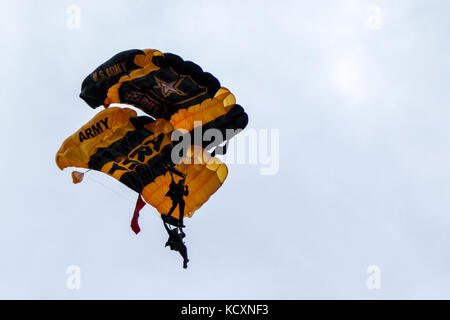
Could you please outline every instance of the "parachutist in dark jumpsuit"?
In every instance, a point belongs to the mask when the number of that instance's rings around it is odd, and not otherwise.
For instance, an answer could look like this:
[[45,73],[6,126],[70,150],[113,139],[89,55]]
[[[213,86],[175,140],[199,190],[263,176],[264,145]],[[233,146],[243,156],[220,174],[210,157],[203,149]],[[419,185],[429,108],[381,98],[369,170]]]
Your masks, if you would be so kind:
[[183,268],[187,269],[187,264],[189,260],[187,254],[187,249],[182,239],[186,236],[182,229],[180,228],[169,229],[165,223],[164,222],[164,226],[169,235],[169,238],[165,245],[166,247],[169,246],[171,250],[173,250],[178,251],[183,258]]
[[185,181],[183,177],[177,184],[175,181],[172,181],[169,187],[169,191],[165,195],[170,197],[172,201],[172,206],[166,216],[170,216],[178,205],[179,207],[179,224],[180,228],[184,227],[183,222],[185,203],[183,196],[187,196],[189,193],[188,186],[184,185]]

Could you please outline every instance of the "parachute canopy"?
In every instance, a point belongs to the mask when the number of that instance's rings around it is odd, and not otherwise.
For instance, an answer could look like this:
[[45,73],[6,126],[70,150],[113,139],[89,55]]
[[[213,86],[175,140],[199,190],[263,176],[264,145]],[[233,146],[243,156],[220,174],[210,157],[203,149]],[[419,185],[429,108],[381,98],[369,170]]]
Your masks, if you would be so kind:
[[[171,166],[186,175],[185,183],[189,186],[190,192],[186,198],[186,205],[184,216],[191,216],[223,183],[228,173],[226,165],[216,158],[212,157],[203,149],[197,146],[191,146],[184,158],[172,156],[172,150],[175,146],[171,139],[171,134],[174,130],[172,125],[169,121],[162,119],[155,120],[146,116],[137,116],[136,112],[128,108],[111,107],[100,112],[90,121],[64,141],[56,156],[56,163],[61,170],[67,167],[76,167],[87,168],[103,172],[118,180],[142,195],[146,202],[154,207],[162,214],[167,214],[172,204],[170,198],[165,196],[173,179],[169,170]],[[179,208],[171,215],[179,219]]]
[[[176,55],[152,49],[139,50],[134,49],[119,53],[98,67],[83,80],[80,96],[92,109],[102,105],[106,108],[64,141],[56,156],[56,162],[59,168],[76,167],[100,171],[118,180],[139,194],[131,224],[132,230],[137,234],[140,230],[138,220],[140,211],[146,203],[156,208],[160,214],[169,237],[166,245],[183,256],[183,267],[187,268],[187,250],[182,239],[185,238],[183,216],[191,217],[223,183],[229,173],[226,165],[212,155],[217,153],[224,154],[227,146],[219,146],[248,125],[248,117],[243,108],[237,104],[234,95],[211,74],[203,71],[199,66]],[[129,104],[145,112],[149,116],[139,116],[133,109],[109,106],[113,104]],[[85,173],[74,171],[72,177],[74,183],[82,183]]]
[[[107,107],[114,103],[122,103],[132,105],[140,109],[155,119],[159,118],[169,120],[175,129],[184,129],[190,131],[199,126],[221,130],[224,137],[226,129],[244,129],[248,122],[248,116],[240,105],[236,104],[233,94],[227,89],[220,86],[220,82],[209,73],[205,72],[197,65],[189,61],[185,61],[178,56],[170,53],[165,53],[152,49],[139,50],[135,49],[119,53],[101,65],[85,78],[82,84],[80,96],[85,101],[93,108],[103,105]],[[217,141],[218,145],[223,141]]]

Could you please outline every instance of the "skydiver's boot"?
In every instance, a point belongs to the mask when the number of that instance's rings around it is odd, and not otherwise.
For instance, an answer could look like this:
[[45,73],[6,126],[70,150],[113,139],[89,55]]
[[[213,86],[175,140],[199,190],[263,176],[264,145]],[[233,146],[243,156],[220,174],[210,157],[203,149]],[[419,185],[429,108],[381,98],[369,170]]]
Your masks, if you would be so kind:
[[189,260],[187,259],[186,258],[183,262],[183,268],[186,269],[187,268],[187,264]]
[[162,214],[161,216],[164,222],[173,226],[176,227],[186,227],[183,225],[181,226],[179,220],[172,216],[166,215],[167,214]]

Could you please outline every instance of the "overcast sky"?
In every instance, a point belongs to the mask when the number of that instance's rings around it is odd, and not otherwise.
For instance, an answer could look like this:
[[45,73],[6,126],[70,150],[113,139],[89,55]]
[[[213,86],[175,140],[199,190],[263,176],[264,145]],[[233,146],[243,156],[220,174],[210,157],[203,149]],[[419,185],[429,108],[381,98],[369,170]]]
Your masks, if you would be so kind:
[[[450,123],[449,2],[403,0],[257,1],[108,1],[16,1],[3,3],[0,13],[1,65],[0,94],[2,110],[1,145],[0,298],[51,299],[314,299],[450,298],[450,152],[449,145]],[[189,268],[184,271],[180,255],[163,247],[167,238],[158,214],[149,205],[141,213],[141,233],[136,237],[129,226],[137,194],[103,173],[89,172],[82,184],[72,185],[70,170],[59,171],[53,158],[63,141],[97,113],[78,97],[82,80],[99,65],[118,52],[135,48],[153,48],[192,60],[217,77],[233,93],[249,115],[248,131],[257,132],[258,144],[262,144],[265,130],[279,130],[279,144],[269,145],[274,161],[279,160],[279,168],[270,175],[261,175],[261,169],[267,166],[260,156],[256,164],[230,164],[228,180],[191,219],[186,219]],[[80,289],[67,288],[67,267],[77,265],[81,273]],[[366,285],[369,277],[377,276],[379,290]]]

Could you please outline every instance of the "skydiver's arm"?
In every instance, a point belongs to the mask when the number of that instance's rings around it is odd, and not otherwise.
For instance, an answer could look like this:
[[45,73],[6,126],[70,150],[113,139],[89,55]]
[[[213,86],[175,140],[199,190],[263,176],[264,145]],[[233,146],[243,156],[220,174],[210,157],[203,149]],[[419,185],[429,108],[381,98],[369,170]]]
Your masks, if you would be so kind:
[[185,174],[180,171],[176,169],[172,166],[168,166],[168,170],[172,173],[173,173],[183,178],[187,177],[185,175]]
[[186,196],[190,195],[189,194],[188,186],[186,185],[185,184],[185,188],[184,195]]

